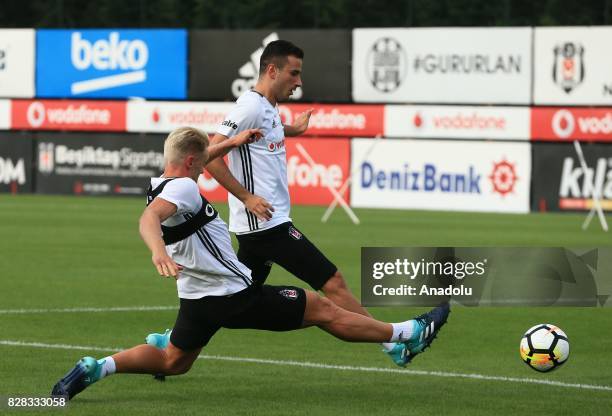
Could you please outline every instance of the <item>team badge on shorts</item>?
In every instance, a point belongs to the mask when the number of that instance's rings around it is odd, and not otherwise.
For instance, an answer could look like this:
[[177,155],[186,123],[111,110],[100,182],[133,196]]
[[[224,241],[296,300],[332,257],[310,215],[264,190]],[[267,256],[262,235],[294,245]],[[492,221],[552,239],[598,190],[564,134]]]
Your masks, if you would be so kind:
[[294,289],[283,289],[279,291],[279,294],[291,300],[294,300],[298,298],[298,291]]
[[298,231],[295,227],[291,226],[290,226],[288,230],[288,232],[291,237],[296,240],[300,240],[302,237],[302,233]]

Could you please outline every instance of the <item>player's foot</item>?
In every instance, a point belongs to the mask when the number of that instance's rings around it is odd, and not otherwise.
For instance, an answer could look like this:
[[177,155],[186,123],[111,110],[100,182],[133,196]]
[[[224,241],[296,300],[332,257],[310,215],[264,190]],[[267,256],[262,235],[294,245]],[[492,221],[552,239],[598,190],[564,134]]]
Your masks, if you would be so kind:
[[165,349],[168,345],[170,337],[172,330],[167,328],[163,333],[152,333],[147,336],[145,340],[145,343],[156,347],[161,349]]
[[399,366],[403,367],[413,359],[414,357],[428,348],[436,337],[439,330],[446,322],[450,313],[450,306],[448,302],[444,302],[430,311],[415,318],[415,328],[410,339],[401,343],[397,343],[393,349],[386,351],[394,363]]
[[102,367],[93,357],[84,357],[76,363],[75,367],[71,370],[61,379],[54,386],[51,393],[52,396],[67,396],[69,400],[89,386],[100,379]]
[[396,343],[394,347],[390,350],[383,349],[384,352],[389,355],[392,361],[397,365],[403,367],[411,360],[407,357],[411,354],[408,349],[404,343]]
[[[163,333],[152,333],[148,335],[145,339],[145,343],[156,347],[160,349],[165,349],[169,343],[170,337],[172,330],[167,328]],[[153,377],[155,380],[163,382],[166,378],[164,374],[154,374]]]

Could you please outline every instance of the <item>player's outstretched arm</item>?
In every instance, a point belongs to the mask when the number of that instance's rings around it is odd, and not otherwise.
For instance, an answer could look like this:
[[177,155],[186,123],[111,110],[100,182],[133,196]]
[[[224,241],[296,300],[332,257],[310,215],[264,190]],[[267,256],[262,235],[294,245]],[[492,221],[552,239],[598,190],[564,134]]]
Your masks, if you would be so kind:
[[140,218],[139,225],[140,234],[145,243],[152,252],[152,261],[158,272],[161,276],[177,278],[178,274],[182,267],[173,261],[166,252],[161,230],[161,223],[175,213],[178,208],[173,204],[160,198],[155,198],[151,204],[146,208]]
[[244,144],[252,143],[262,138],[262,134],[260,129],[247,129],[226,140],[222,140],[210,145],[208,149],[209,156],[208,163],[215,159],[225,156],[228,152],[234,148],[240,147]]
[[285,136],[289,137],[293,137],[298,136],[304,133],[308,128],[310,118],[314,109],[310,108],[296,117],[292,125],[284,125],[284,132]]
[[[222,186],[242,202],[248,210],[257,216],[261,220],[269,220],[272,216],[274,209],[265,199],[251,193],[235,178],[222,158],[216,158],[206,165],[206,169]],[[211,147],[223,141],[229,140],[226,136],[216,133],[211,141]]]

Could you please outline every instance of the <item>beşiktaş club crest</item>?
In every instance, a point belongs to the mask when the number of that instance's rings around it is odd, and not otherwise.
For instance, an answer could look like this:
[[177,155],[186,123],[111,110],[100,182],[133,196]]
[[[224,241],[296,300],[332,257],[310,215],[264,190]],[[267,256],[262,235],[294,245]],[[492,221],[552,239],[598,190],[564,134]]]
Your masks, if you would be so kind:
[[379,91],[385,93],[391,92],[399,88],[406,74],[407,68],[407,61],[406,54],[399,41],[389,37],[385,37],[377,40],[371,47],[366,58],[366,70],[368,78],[373,87]]
[[279,294],[289,299],[294,300],[298,298],[298,291],[294,289],[283,289],[279,291]]
[[302,235],[295,227],[291,226],[290,228],[289,226],[288,232],[291,237],[296,240],[300,240],[302,237]]
[[579,85],[581,84],[585,77],[584,58],[584,47],[579,44],[571,42],[567,42],[563,44],[557,45],[554,49],[553,81],[563,89],[568,94]]

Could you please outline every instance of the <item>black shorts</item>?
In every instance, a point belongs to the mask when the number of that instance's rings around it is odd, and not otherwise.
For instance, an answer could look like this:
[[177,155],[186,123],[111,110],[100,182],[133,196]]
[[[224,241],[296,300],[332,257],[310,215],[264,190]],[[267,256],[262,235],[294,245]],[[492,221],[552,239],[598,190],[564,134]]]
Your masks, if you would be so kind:
[[221,328],[246,329],[257,329],[275,331],[289,331],[302,327],[306,303],[306,294],[303,289],[289,286],[254,285],[240,292],[226,296],[208,296],[198,299],[180,299],[180,306],[176,322],[171,335],[171,343],[182,350],[187,351],[205,346],[213,335]]
[[270,272],[273,263],[278,264],[295,276],[309,284],[315,290],[320,290],[325,283],[335,274],[338,269],[313,243],[290,222],[286,222],[275,227],[254,233],[237,235],[237,239],[239,243],[238,259],[252,271],[251,275],[254,281],[260,284],[264,283]]

